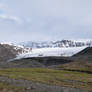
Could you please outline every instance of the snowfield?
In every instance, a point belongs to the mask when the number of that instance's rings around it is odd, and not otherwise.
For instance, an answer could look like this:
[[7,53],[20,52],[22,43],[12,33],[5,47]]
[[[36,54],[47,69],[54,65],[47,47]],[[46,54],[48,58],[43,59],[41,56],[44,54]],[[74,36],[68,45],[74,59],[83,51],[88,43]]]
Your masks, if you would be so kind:
[[65,57],[67,56],[71,56],[77,53],[86,48],[87,47],[74,47],[62,48],[58,47],[56,48],[43,48],[37,49],[39,48],[33,49],[31,49],[33,50],[28,52],[28,53],[19,54],[16,58],[17,59],[23,58],[34,57],[40,57],[53,56],[65,56]]

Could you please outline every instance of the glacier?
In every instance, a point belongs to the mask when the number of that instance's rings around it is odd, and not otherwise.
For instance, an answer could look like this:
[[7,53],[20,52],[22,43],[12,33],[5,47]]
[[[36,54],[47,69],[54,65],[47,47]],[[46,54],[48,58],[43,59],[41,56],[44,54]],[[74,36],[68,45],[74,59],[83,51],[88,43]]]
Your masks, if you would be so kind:
[[71,56],[79,52],[87,47],[88,46],[83,46],[85,47],[75,47],[61,48],[58,47],[54,48],[37,48],[33,49],[30,51],[26,53],[24,53],[17,55],[16,59],[24,58],[35,57],[41,57],[54,56],[65,56],[63,57]]

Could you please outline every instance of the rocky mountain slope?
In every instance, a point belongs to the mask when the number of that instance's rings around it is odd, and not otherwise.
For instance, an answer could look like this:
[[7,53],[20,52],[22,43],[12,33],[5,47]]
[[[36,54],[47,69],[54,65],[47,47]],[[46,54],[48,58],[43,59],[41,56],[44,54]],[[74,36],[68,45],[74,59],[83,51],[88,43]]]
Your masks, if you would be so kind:
[[88,47],[83,50],[72,56],[73,59],[77,60],[81,60],[92,61],[92,47]]
[[81,41],[67,40],[60,40],[62,41],[58,41],[44,42],[34,42],[28,41],[30,42],[23,42],[18,44],[25,46],[24,47],[38,48],[47,48],[60,47],[78,47],[87,46],[91,46],[92,44],[92,40],[85,40],[87,41],[83,40],[85,41]]
[[21,54],[24,50],[22,47],[14,45],[15,44],[2,43],[0,43],[0,62],[4,62],[3,63],[11,59],[16,58],[17,55]]
[[13,46],[8,46],[10,45],[4,44],[5,45],[0,44],[0,62],[5,61],[10,59],[15,58],[18,53],[17,50],[14,49]]

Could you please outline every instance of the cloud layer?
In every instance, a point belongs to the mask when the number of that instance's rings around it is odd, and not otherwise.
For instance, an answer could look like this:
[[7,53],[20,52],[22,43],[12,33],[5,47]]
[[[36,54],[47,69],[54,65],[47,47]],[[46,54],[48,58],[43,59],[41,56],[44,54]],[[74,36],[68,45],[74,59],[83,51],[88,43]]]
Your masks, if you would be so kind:
[[31,40],[36,41],[57,40],[66,39],[88,39],[92,39],[92,0],[1,0],[0,3],[0,41],[27,41]]

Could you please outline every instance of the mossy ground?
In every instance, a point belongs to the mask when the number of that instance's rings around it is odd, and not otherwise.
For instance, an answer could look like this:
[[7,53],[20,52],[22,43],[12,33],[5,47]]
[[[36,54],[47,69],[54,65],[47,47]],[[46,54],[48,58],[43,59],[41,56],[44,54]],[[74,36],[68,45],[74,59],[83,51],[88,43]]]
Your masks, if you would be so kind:
[[[0,83],[0,92],[25,92],[27,90],[23,87],[17,87],[7,83]],[[31,91],[30,90],[30,92],[31,92]]]
[[29,80],[34,82],[47,83],[45,84],[56,85],[68,87],[71,87],[78,88],[86,90],[92,90],[92,74],[85,73],[72,71],[60,70],[49,69],[43,68],[13,68],[9,69],[0,69],[0,76],[8,76],[9,78],[13,78],[19,80],[17,79],[22,79]]

